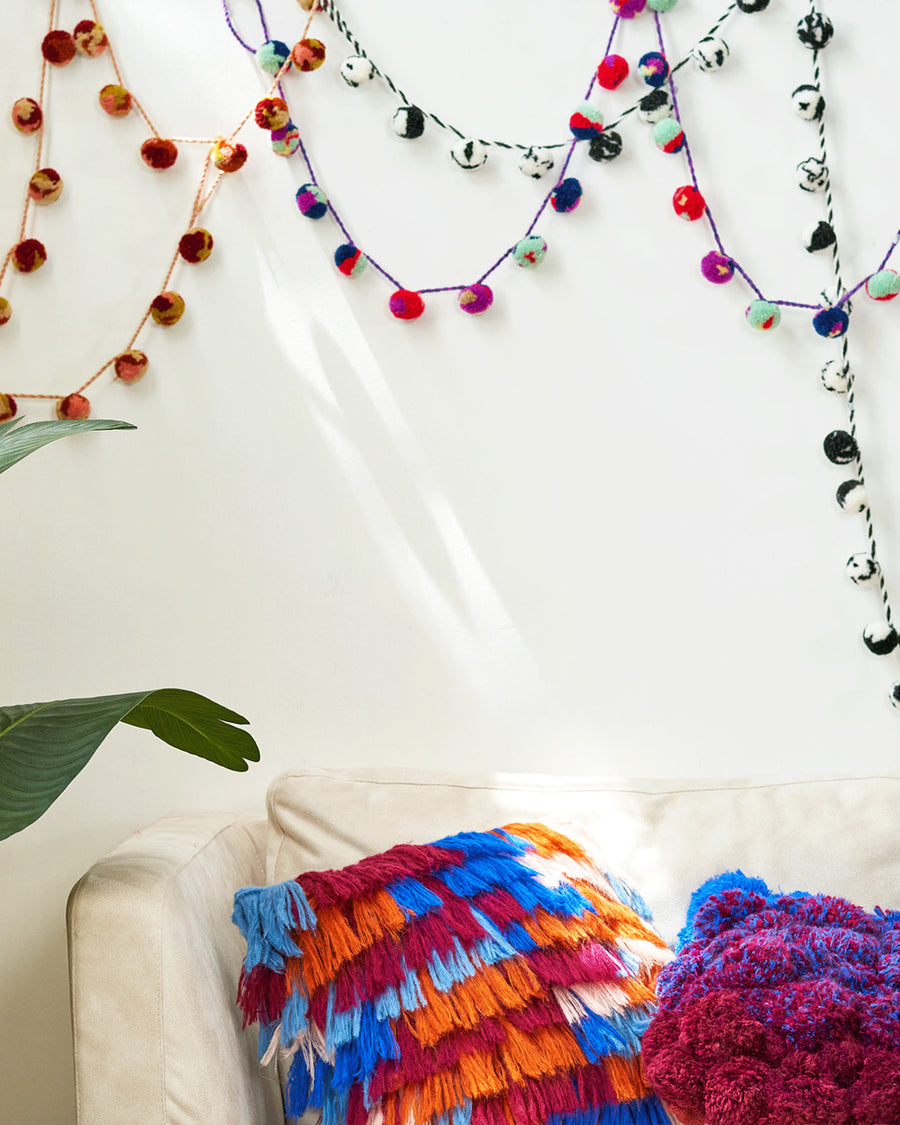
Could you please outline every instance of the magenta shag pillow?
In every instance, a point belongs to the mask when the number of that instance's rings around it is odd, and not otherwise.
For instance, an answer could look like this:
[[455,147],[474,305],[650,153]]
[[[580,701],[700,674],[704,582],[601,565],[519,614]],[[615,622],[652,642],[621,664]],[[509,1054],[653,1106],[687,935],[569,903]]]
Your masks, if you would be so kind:
[[652,1088],[687,1125],[900,1125],[900,912],[866,911],[841,898],[823,895],[773,893],[761,880],[748,878],[738,870],[709,880],[694,895],[676,959],[663,969],[658,980],[659,1010],[645,1035],[643,1047],[646,1072]]

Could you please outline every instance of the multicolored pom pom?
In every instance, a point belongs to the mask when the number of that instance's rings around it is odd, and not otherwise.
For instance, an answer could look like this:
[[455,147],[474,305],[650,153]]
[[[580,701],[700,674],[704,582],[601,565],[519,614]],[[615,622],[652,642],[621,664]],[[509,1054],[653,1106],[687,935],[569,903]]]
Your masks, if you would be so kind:
[[692,185],[685,185],[676,190],[673,196],[673,206],[675,213],[679,217],[688,221],[697,221],[704,215],[706,208],[705,199],[697,188]]
[[0,394],[0,424],[7,422],[14,418],[18,412],[17,403],[13,397],[5,394]]
[[153,137],[143,143],[140,150],[141,157],[147,166],[155,170],[165,170],[173,166],[178,156],[178,150],[176,144],[171,140],[158,137]]
[[287,157],[292,155],[300,148],[300,139],[299,130],[290,120],[285,127],[271,130],[271,143],[272,151],[277,155]]
[[587,140],[602,132],[604,118],[598,107],[585,102],[571,115],[569,123],[570,130],[577,139]]
[[133,99],[128,90],[118,84],[107,84],[99,91],[99,103],[104,112],[113,117],[122,117],[130,113],[133,106]]
[[11,319],[12,313],[11,303],[6,298],[0,297],[0,326],[5,325]]
[[591,159],[601,162],[607,162],[613,160],[621,154],[623,145],[621,136],[617,131],[609,129],[594,137],[589,142],[588,153]]
[[68,64],[76,56],[76,47],[74,39],[69,32],[60,29],[49,31],[42,41],[41,50],[43,56],[49,64],[60,67]]
[[82,420],[88,418],[91,412],[91,402],[84,396],[76,392],[58,400],[56,404],[56,415],[59,420]]
[[108,39],[102,26],[98,23],[87,18],[78,22],[74,29],[73,38],[77,52],[85,57],[97,57],[105,51],[108,45]]
[[493,292],[489,286],[479,283],[475,283],[461,290],[459,301],[459,306],[462,311],[474,315],[480,314],[486,311],[493,303]]
[[513,258],[520,267],[527,268],[535,267],[543,261],[547,252],[547,243],[540,235],[530,235],[516,242],[513,248]]
[[425,119],[423,111],[418,107],[413,105],[404,105],[397,109],[393,116],[392,122],[394,131],[398,136],[407,139],[415,139],[421,136],[424,131]]
[[579,205],[582,195],[582,189],[579,181],[575,178],[569,177],[559,182],[550,195],[550,203],[554,210],[560,213],[568,213],[572,211]]
[[39,102],[29,97],[24,97],[16,100],[12,106],[11,116],[14,127],[22,134],[29,135],[40,129],[43,121],[43,114]]
[[849,315],[843,307],[834,307],[820,310],[814,315],[812,323],[817,334],[826,338],[835,338],[845,335],[849,326]]
[[320,219],[328,212],[328,203],[327,196],[319,185],[311,183],[302,184],[296,193],[295,199],[301,214],[310,219]]
[[198,227],[192,227],[184,234],[179,241],[178,251],[183,260],[189,263],[196,264],[205,261],[212,252],[214,244],[213,237],[208,230]]
[[866,283],[866,292],[869,297],[878,301],[885,301],[892,300],[900,291],[900,274],[891,269],[883,269],[870,276]]
[[215,167],[224,173],[229,174],[239,171],[247,161],[248,156],[247,149],[243,144],[227,141],[223,138],[219,138],[213,145],[211,149],[211,160]]
[[701,261],[701,271],[704,278],[714,284],[722,284],[732,280],[735,270],[734,261],[718,251],[709,251]]
[[176,324],[184,314],[185,308],[185,303],[183,299],[176,291],[164,291],[156,296],[151,303],[149,310],[152,320],[158,325],[167,327]]
[[456,166],[466,170],[475,170],[483,166],[488,158],[488,149],[480,140],[469,138],[458,141],[450,150],[450,158]]
[[376,73],[374,65],[369,59],[363,56],[348,56],[341,65],[340,74],[345,83],[352,88],[357,88],[367,83],[373,79]]
[[10,261],[16,271],[22,273],[32,273],[39,269],[45,262],[47,258],[47,252],[43,243],[36,239],[23,239],[12,248]]
[[257,125],[262,129],[270,131],[284,128],[290,121],[289,109],[285,101],[279,97],[273,98],[264,98],[257,103],[254,110],[254,119]]
[[752,302],[746,311],[746,318],[751,327],[761,330],[766,331],[776,328],[781,322],[781,311],[779,306],[768,301],[757,299]]
[[63,190],[63,182],[61,176],[54,168],[41,168],[30,177],[28,188],[28,196],[36,205],[47,205],[59,200]]
[[729,57],[730,51],[728,45],[722,39],[712,36],[707,36],[699,41],[691,51],[691,58],[697,68],[703,72],[711,72],[722,68]]
[[294,45],[291,51],[291,58],[295,67],[302,72],[309,72],[319,68],[324,63],[326,55],[325,45],[319,40],[315,38],[304,38]]
[[554,156],[550,150],[533,146],[523,152],[519,160],[518,166],[520,171],[529,178],[538,179],[542,177],[554,167]]
[[841,509],[849,513],[858,513],[864,511],[868,506],[868,496],[865,487],[859,480],[852,479],[841,482],[836,491],[836,500]]
[[669,75],[669,66],[663,54],[659,52],[648,52],[639,59],[637,69],[646,84],[654,88],[659,88],[665,83]]
[[685,141],[684,133],[679,122],[674,118],[669,117],[662,120],[654,126],[653,135],[654,141],[657,147],[664,152],[670,154],[678,153],[683,149]]
[[646,0],[610,0],[610,4],[613,10],[618,17],[628,19],[634,18],[642,12],[643,12],[646,6]]
[[629,64],[625,58],[617,54],[609,54],[598,65],[596,73],[597,82],[602,88],[610,91],[616,89],[625,79],[629,73]]
[[391,295],[389,306],[391,314],[396,318],[404,320],[413,320],[419,318],[425,310],[425,304],[423,298],[418,292],[403,289],[399,289]]
[[255,53],[258,64],[264,72],[273,76],[279,73],[290,60],[291,54],[290,48],[284,42],[276,40],[269,40],[260,46]]
[[136,349],[128,349],[115,357],[113,364],[116,378],[126,384],[132,384],[142,379],[147,369],[149,362],[145,353]]
[[854,438],[847,430],[835,430],[826,435],[823,441],[823,449],[826,457],[831,463],[842,465],[851,463],[858,458],[859,452],[857,444]]
[[882,619],[871,623],[866,627],[863,633],[863,640],[869,651],[876,655],[888,655],[896,648],[900,639],[893,625],[886,620]]
[[368,260],[361,250],[351,243],[346,243],[338,247],[334,254],[335,265],[342,274],[349,277],[359,276],[366,268]]

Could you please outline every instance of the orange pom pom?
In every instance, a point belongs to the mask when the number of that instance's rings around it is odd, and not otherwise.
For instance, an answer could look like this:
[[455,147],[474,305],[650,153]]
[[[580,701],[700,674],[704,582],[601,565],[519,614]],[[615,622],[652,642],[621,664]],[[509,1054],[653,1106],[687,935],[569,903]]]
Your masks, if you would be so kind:
[[246,147],[242,144],[229,142],[221,138],[213,144],[211,151],[211,159],[216,168],[225,173],[232,173],[241,169],[245,163],[248,155]]
[[29,182],[28,193],[29,197],[35,204],[45,205],[55,202],[61,196],[63,189],[63,182],[58,172],[51,168],[43,168],[34,173]]
[[73,393],[57,401],[56,406],[57,417],[61,420],[79,420],[89,418],[91,411],[91,405],[88,399],[81,394]]
[[43,116],[41,108],[37,101],[29,97],[24,97],[16,100],[13,106],[11,115],[14,126],[20,132],[27,135],[36,132],[42,126]]
[[302,72],[308,72],[316,69],[322,65],[325,60],[325,46],[320,40],[313,38],[304,38],[295,45],[291,52],[291,58],[295,66]]
[[144,142],[141,147],[141,157],[148,166],[156,170],[164,170],[170,168],[176,161],[178,154],[178,149],[173,141],[157,137],[153,137]]
[[140,350],[130,349],[116,356],[114,362],[114,367],[116,378],[127,384],[132,384],[140,380],[146,372],[149,363],[147,355]]
[[107,84],[99,91],[99,102],[103,110],[109,115],[115,117],[125,116],[131,111],[133,104],[132,95],[123,87],[116,84]]

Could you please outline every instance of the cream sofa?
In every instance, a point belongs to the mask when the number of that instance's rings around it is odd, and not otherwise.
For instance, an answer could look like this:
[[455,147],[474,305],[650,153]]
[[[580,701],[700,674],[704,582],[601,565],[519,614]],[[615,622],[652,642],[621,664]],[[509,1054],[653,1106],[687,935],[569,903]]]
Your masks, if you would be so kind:
[[78,1113],[80,1125],[284,1125],[279,1082],[256,1063],[255,1032],[243,1029],[233,1000],[244,947],[230,919],[232,895],[240,886],[285,880],[305,870],[338,867],[401,841],[423,842],[465,829],[489,828],[522,819],[579,823],[597,838],[607,866],[630,877],[652,908],[663,936],[673,943],[693,889],[710,875],[737,867],[785,890],[824,891],[847,897],[868,908],[900,906],[900,776],[779,780],[659,781],[526,775],[455,775],[420,772],[302,770],[280,776],[268,790],[268,818],[250,819],[222,813],[168,815],[129,839],[85,874],[69,896],[68,925]]

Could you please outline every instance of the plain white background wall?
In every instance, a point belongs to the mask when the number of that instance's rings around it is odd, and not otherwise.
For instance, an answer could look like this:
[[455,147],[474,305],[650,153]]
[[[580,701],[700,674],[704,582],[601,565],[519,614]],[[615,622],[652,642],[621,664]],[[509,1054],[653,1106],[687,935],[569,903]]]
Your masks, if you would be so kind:
[[[633,116],[622,127],[626,153],[606,166],[577,151],[569,171],[584,183],[582,206],[568,217],[546,212],[538,226],[551,249],[538,271],[506,264],[491,278],[496,303],[483,318],[465,317],[450,294],[432,297],[420,322],[396,323],[385,310],[391,288],[373,271],[348,281],[330,263],[341,236],[328,217],[315,224],[299,216],[292,194],[307,177],[300,158],[277,159],[254,125],[245,130],[251,161],[223,185],[202,220],[217,240],[211,260],[174,275],[189,311],[174,329],[147,328],[138,343],[151,357],[147,378],[130,389],[103,377],[92,391],[95,415],[133,420],[138,431],[81,437],[40,452],[2,478],[3,701],[8,703],[173,686],[194,688],[248,715],[264,757],[247,775],[231,775],[122,727],[39,823],[0,846],[0,973],[5,1041],[0,1057],[0,1121],[28,1125],[73,1121],[64,937],[64,896],[81,871],[126,834],[171,808],[261,809],[266,782],[286,766],[368,764],[645,775],[886,771],[894,766],[900,719],[886,699],[900,661],[870,656],[859,637],[879,602],[847,581],[843,560],[866,547],[861,519],[838,512],[833,489],[849,474],[824,460],[821,437],[846,423],[845,401],[820,389],[818,369],[838,349],[813,334],[807,313],[787,313],[777,333],[755,333],[744,323],[745,285],[709,286],[697,265],[713,244],[706,224],[677,221],[669,199],[687,177],[683,157],[661,155]],[[96,90],[114,79],[107,59],[80,60],[51,74],[46,162],[65,177],[63,200],[34,214],[30,229],[50,250],[46,268],[3,286],[15,316],[0,332],[0,391],[69,392],[122,346],[157,288],[188,214],[202,146],[186,146],[171,172],[152,174],[137,155],[147,132],[137,116],[111,121],[96,107]],[[472,281],[525,231],[551,181],[527,181],[500,150],[475,174],[453,168],[440,130],[404,143],[389,128],[397,99],[379,84],[351,92],[337,74],[348,48],[323,16],[314,24],[330,55],[320,72],[287,79],[293,106],[320,178],[360,245],[411,288]],[[792,114],[790,91],[810,79],[811,57],[793,36],[802,0],[773,0],[767,13],[732,16],[721,32],[732,52],[721,74],[681,73],[682,121],[725,242],[769,296],[811,301],[830,280],[829,257],[804,253],[798,235],[823,214],[823,199],[797,190],[794,165],[816,152],[815,128]],[[376,62],[425,108],[480,136],[529,142],[561,141],[607,40],[612,15],[605,1],[363,5],[347,0],[344,15]],[[832,10],[838,34],[822,60],[842,261],[853,283],[876,267],[898,227],[893,76],[882,45],[900,32],[900,9],[889,0],[861,0]],[[164,135],[210,137],[230,131],[267,85],[227,32],[216,0],[121,0],[100,10],[127,79]],[[850,352],[857,372],[860,433],[886,577],[900,590],[898,311],[857,299]],[[46,5],[7,0],[0,32],[2,105],[36,91]],[[0,121],[0,229],[12,239],[34,148]],[[725,1],[683,0],[669,18],[670,54],[680,58],[725,9]],[[304,16],[293,0],[266,0],[274,36],[294,43]],[[628,24],[618,49],[632,61],[655,46],[649,15]],[[635,77],[603,101],[609,119],[644,92]],[[244,37],[260,41],[251,0],[233,0]],[[86,3],[62,0],[64,27],[90,14]],[[50,416],[46,406],[21,404],[30,419]]]

